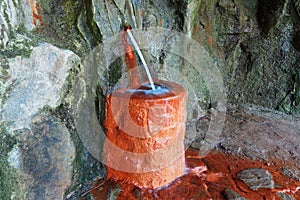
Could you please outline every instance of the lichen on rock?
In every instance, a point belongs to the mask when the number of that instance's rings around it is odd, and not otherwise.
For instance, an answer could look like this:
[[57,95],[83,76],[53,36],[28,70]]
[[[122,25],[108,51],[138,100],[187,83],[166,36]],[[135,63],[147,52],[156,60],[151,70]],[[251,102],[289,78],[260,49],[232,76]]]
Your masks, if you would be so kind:
[[25,180],[26,176],[19,175],[21,174],[20,169],[16,168],[16,165],[12,163],[10,158],[12,153],[17,146],[18,141],[16,137],[10,135],[7,130],[5,126],[7,125],[3,124],[0,124],[0,172],[1,176],[0,185],[0,198],[3,199],[11,199],[15,198],[19,199],[23,199],[25,198],[25,194],[27,190],[27,185],[22,183],[23,180]]

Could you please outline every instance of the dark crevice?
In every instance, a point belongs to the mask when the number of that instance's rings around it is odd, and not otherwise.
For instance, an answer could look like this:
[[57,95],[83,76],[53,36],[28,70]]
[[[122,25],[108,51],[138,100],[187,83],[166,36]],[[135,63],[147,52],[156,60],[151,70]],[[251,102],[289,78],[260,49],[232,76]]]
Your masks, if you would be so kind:
[[296,32],[294,32],[292,42],[293,47],[298,51],[300,51],[300,30]]
[[262,32],[262,35],[266,36],[270,30],[274,27],[278,19],[278,14],[281,10],[282,9],[284,4],[284,0],[264,0],[262,1],[258,1],[257,8],[257,13],[256,15],[259,26]]
[[240,10],[241,9],[237,8],[235,10],[234,24],[234,28],[233,32],[235,33],[239,33],[240,35],[241,31],[240,26],[241,28],[240,19],[240,13],[241,15]]
[[102,36],[98,27],[93,18],[94,17],[93,14],[92,10],[93,10],[92,0],[84,0],[85,4],[86,18],[86,22],[87,28],[92,37],[91,38],[89,42],[91,47],[95,47],[97,45],[101,42],[102,42]]
[[244,44],[243,45],[241,42],[240,47],[242,51],[244,56],[245,64],[243,70],[244,74],[245,72],[246,77],[248,73],[251,72],[253,67],[254,61],[255,60],[253,54],[247,50],[250,48]]
[[97,85],[95,101],[95,106],[97,118],[100,124],[104,131],[105,129],[104,124],[105,114],[106,108],[105,110],[106,104],[106,97],[102,89],[99,85]]
[[184,25],[185,15],[187,7],[187,1],[183,0],[172,0],[170,1],[171,5],[173,5],[176,11],[176,15],[177,14],[175,25],[176,23],[176,29],[179,31],[183,31],[184,29]]
[[298,11],[297,13],[296,5],[292,5],[294,6],[291,6],[291,17],[293,22],[294,28],[294,30],[292,42],[293,47],[298,51],[300,51],[300,17]]

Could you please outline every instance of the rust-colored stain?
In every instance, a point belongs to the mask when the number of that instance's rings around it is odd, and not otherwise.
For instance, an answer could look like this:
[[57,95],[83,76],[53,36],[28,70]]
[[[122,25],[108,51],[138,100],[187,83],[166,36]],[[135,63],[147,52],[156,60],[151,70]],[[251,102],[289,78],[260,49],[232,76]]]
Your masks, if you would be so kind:
[[124,46],[125,54],[125,63],[129,79],[129,83],[131,87],[134,87],[140,84],[139,82],[138,73],[136,66],[136,62],[134,52],[132,46],[128,43],[127,36],[127,29],[131,29],[130,27],[126,27],[122,32],[121,34],[122,40]]
[[156,80],[157,87],[164,87],[169,90],[159,93],[155,93],[161,89],[153,90],[144,86],[135,89],[127,88],[115,91],[107,97],[105,125],[106,129],[107,139],[104,146],[104,156],[107,165],[112,167],[107,167],[108,177],[135,184],[141,187],[157,188],[170,182],[183,174],[185,166],[183,141],[185,132],[186,104],[185,91],[183,87],[175,83]]
[[195,27],[194,25],[194,29],[196,29],[197,26],[197,30],[196,30],[194,30],[198,32],[198,41],[201,45],[202,41],[201,29],[200,25],[196,25]]
[[208,16],[206,16],[205,19],[205,35],[209,45],[212,46],[213,46],[213,37],[211,35],[211,28],[210,21]]
[[33,22],[34,26],[35,26],[39,25],[37,23],[37,21],[39,21],[41,26],[44,26],[44,24],[41,14],[41,9],[39,3],[34,1],[35,0],[30,0],[30,2],[33,18]]
[[[210,20],[208,16],[206,16],[204,22],[205,20],[204,25],[202,25],[199,23],[195,23],[193,26],[192,31],[192,35],[196,37],[195,38],[201,45],[204,41],[208,46],[212,47],[215,47],[211,30],[211,24]],[[200,27],[203,26],[203,28]]]
[[[277,192],[281,192],[292,195],[296,199],[300,199],[300,182],[282,175],[279,171],[282,166],[285,166],[285,162],[277,161],[268,162],[264,161],[252,160],[248,158],[219,152],[212,152],[202,159],[199,155],[198,152],[191,149],[186,152],[186,173],[181,177],[177,179],[165,187],[154,190],[151,190],[147,188],[139,188],[132,184],[122,181],[117,181],[113,179],[106,179],[101,181],[95,185],[93,190],[90,191],[94,198],[98,200],[103,200],[108,198],[114,188],[120,187],[120,192],[117,196],[117,200],[123,200],[127,199],[136,200],[140,199],[145,200],[157,199],[162,200],[190,200],[188,199],[203,200],[209,199],[216,200],[225,200],[223,193],[225,189],[232,189],[240,195],[250,200],[279,200],[276,194]],[[262,168],[267,170],[272,174],[275,185],[275,189],[259,189],[254,191],[236,177],[237,173],[247,168]]]
[[160,18],[159,21],[159,26],[162,27],[163,27],[163,18]]

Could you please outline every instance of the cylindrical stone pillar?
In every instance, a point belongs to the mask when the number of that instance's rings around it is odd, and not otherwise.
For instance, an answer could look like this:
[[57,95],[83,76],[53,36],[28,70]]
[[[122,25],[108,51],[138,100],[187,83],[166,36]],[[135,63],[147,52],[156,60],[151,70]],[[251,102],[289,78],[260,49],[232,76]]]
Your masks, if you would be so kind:
[[150,86],[144,84],[137,88],[126,88],[115,91],[107,97],[105,125],[107,138],[104,147],[104,159],[107,166],[107,173],[109,178],[132,183],[140,187],[151,188],[157,188],[169,183],[179,176],[183,175],[185,167],[184,148],[185,123],[186,117],[186,93],[184,88],[176,83],[164,81],[156,81],[156,90],[152,90]]

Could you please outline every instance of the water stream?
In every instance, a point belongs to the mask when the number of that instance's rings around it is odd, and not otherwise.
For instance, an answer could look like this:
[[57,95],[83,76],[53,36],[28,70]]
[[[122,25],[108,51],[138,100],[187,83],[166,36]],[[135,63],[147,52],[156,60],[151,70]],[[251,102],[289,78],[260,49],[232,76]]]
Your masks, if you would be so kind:
[[141,60],[145,70],[151,86],[152,90],[155,90],[155,86],[148,66],[140,49],[133,35],[130,30],[129,28],[127,31],[127,32],[130,39],[138,54]]

